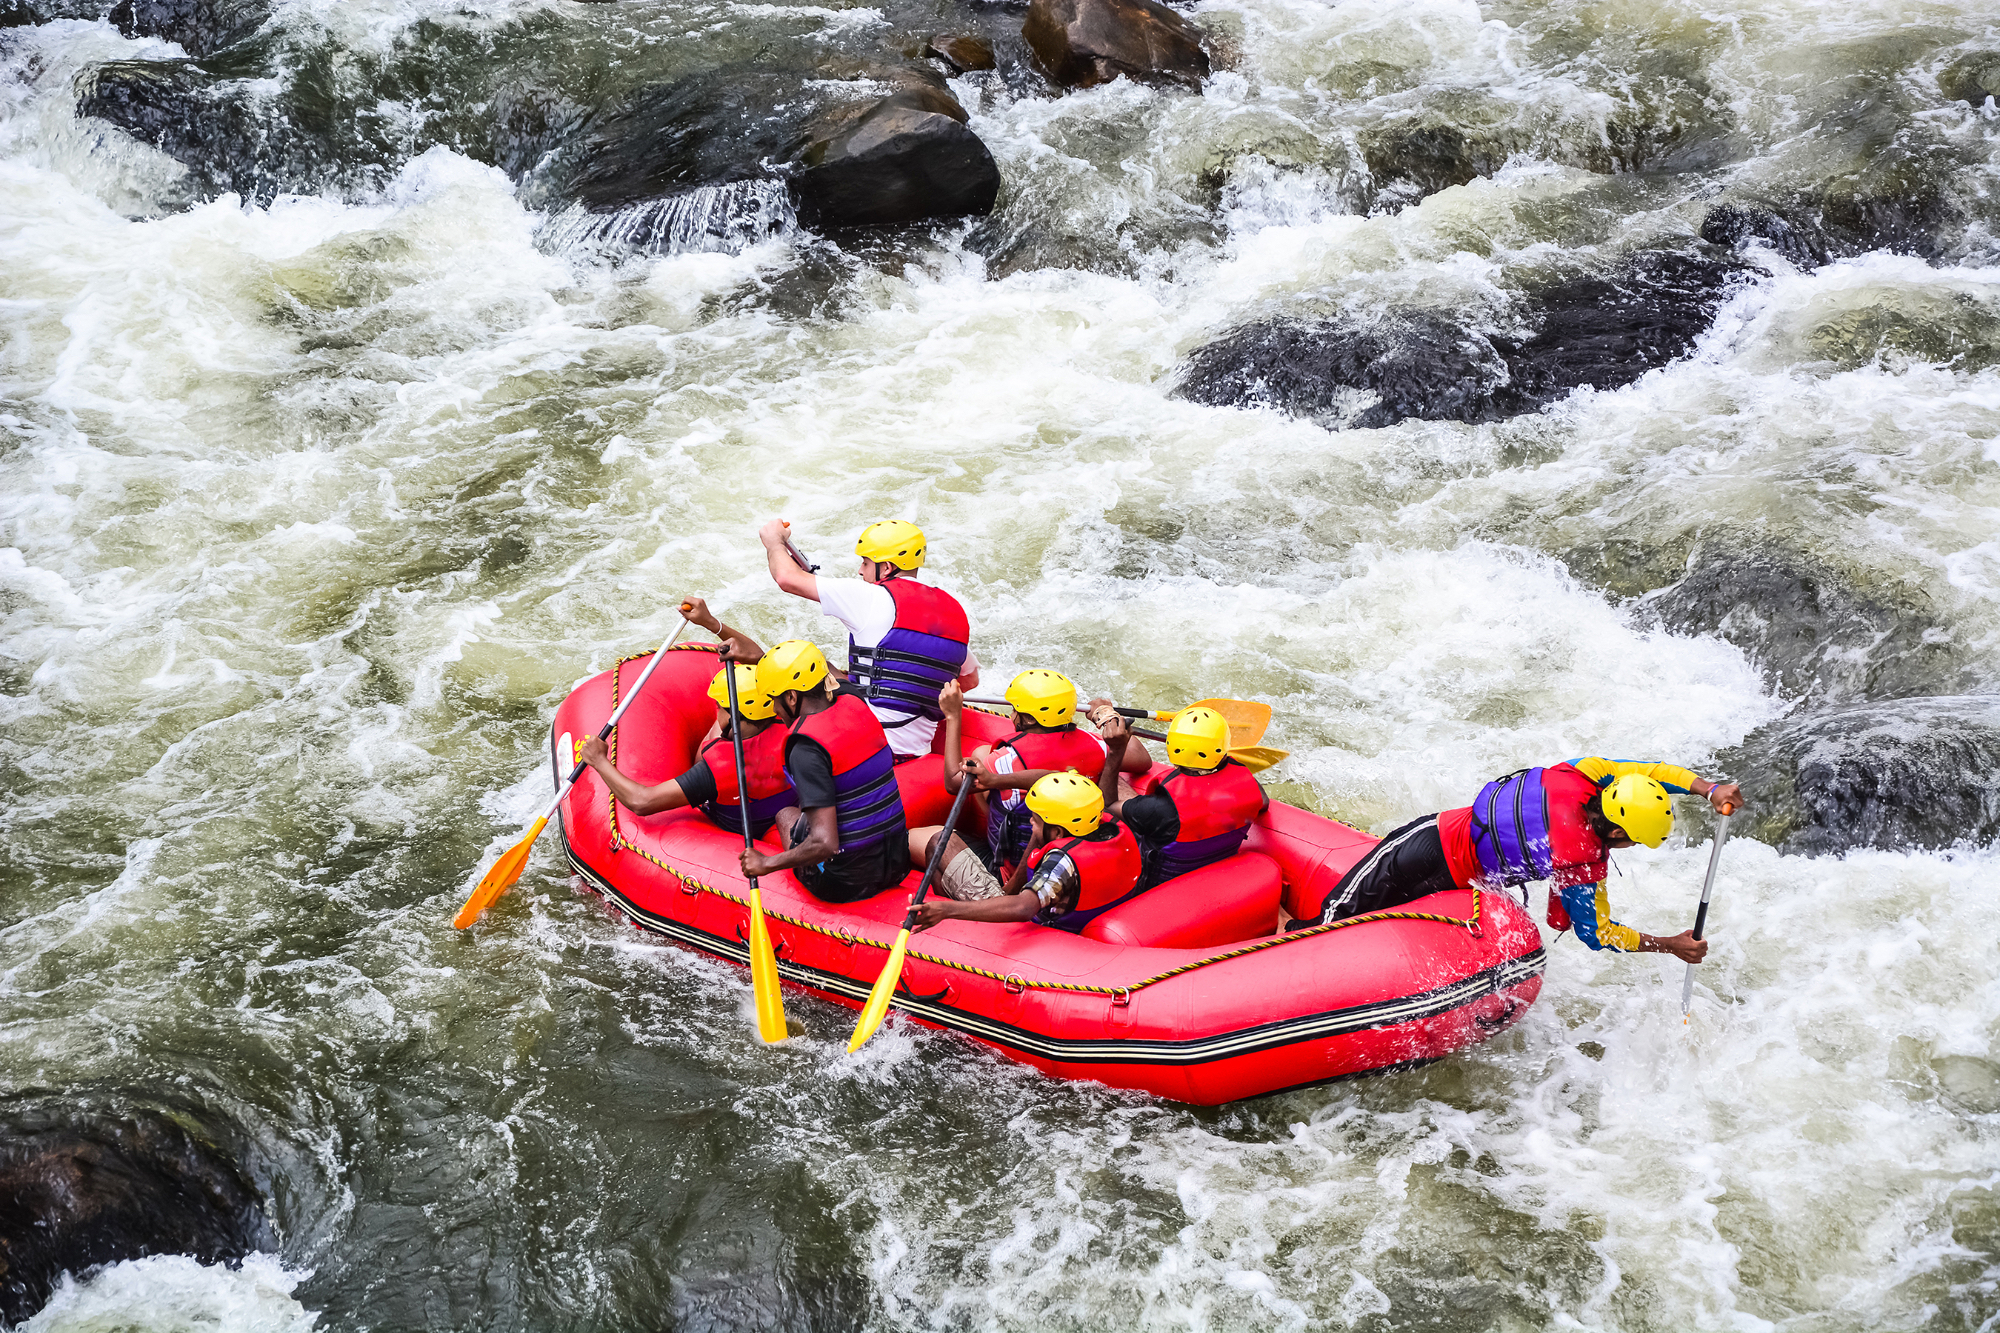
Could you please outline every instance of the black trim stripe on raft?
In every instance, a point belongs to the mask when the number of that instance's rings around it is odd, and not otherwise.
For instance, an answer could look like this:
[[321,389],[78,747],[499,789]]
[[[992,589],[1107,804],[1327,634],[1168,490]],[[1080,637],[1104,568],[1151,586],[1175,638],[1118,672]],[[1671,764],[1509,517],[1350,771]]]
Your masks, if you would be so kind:
[[[891,1003],[894,1008],[945,1029],[961,1032],[995,1045],[1063,1063],[1201,1065],[1319,1039],[1401,1025],[1449,1013],[1486,996],[1508,990],[1542,973],[1546,956],[1539,944],[1533,951],[1446,986],[1417,995],[1275,1021],[1210,1037],[1178,1040],[1105,1039],[1095,1040],[1052,1037],[931,1001],[898,994]],[[571,851],[564,828],[565,851],[573,867],[636,923],[708,953],[748,965],[748,946],[732,937],[717,936],[637,906]],[[872,983],[779,958],[780,976],[826,994],[865,1001]]]

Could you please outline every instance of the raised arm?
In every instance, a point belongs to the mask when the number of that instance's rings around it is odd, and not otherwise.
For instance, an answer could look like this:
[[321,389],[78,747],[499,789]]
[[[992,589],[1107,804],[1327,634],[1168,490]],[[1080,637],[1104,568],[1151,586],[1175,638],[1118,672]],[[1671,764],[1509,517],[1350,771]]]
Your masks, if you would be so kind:
[[689,622],[713,634],[727,646],[732,641],[742,645],[730,660],[753,663],[764,655],[764,648],[748,635],[720,621],[709,609],[704,599],[697,597],[687,597],[681,603],[682,612]]
[[1742,808],[1743,802],[1740,787],[1734,783],[1712,783],[1681,766],[1655,761],[1611,760],[1589,755],[1569,762],[1602,788],[1617,777],[1633,774],[1652,778],[1672,793],[1705,796],[1718,812],[1727,813]]
[[768,569],[774,581],[783,592],[815,601],[820,600],[816,576],[803,568],[793,558],[788,547],[788,524],[782,519],[771,519],[759,530],[759,538],[766,551]]

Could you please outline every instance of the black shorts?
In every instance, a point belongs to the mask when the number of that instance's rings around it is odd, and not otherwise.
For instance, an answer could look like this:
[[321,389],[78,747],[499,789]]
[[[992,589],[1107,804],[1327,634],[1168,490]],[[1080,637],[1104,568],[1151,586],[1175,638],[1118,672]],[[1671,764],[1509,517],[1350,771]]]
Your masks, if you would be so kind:
[[[899,825],[880,841],[856,850],[843,850],[824,862],[798,867],[792,874],[813,897],[827,903],[853,903],[898,886],[910,868],[907,830]],[[803,812],[791,829],[786,845],[794,846],[810,832],[810,815]]]
[[1427,895],[1460,887],[1453,879],[1437,829],[1436,813],[1415,820],[1389,833],[1346,873],[1322,906],[1320,915],[1297,924],[1314,925],[1396,907]]

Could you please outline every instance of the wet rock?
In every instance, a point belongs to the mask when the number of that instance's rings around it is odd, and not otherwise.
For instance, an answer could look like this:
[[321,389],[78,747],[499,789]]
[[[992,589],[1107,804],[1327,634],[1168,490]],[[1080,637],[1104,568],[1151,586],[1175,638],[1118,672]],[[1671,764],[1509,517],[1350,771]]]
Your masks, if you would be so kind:
[[36,10],[22,0],[0,0],[0,29],[22,26],[31,26],[39,24],[44,21]]
[[1456,185],[1492,174],[1510,155],[1505,145],[1469,138],[1461,128],[1446,121],[1397,122],[1374,128],[1361,136],[1363,157],[1378,192],[1375,208],[1390,212]]
[[590,135],[567,193],[593,211],[606,212],[708,186],[777,177],[790,182],[801,219],[819,226],[871,225],[987,213],[997,196],[1000,175],[991,155],[966,124],[967,114],[935,78],[899,71],[884,80],[854,81],[852,93],[825,87],[817,104],[800,97],[795,77],[721,70],[648,91]]
[[1942,696],[1850,705],[1812,713],[1760,729],[1735,750],[1717,757],[1719,765],[1742,783],[1750,803],[1746,811],[1754,835],[1788,853],[1829,854],[1859,847],[1892,849],[1991,844],[2000,833],[2000,697]]
[[226,77],[192,61],[116,61],[93,66],[79,78],[78,114],[98,118],[169,154],[188,168],[188,188],[207,197],[230,189],[263,202],[286,190],[310,190],[320,180],[326,157],[319,142],[299,129],[291,118],[273,110],[267,90],[252,81]]
[[1198,90],[1210,71],[1210,61],[1197,30],[1176,12],[1152,0],[1032,0],[1021,32],[1043,72],[1059,86],[1082,88],[1110,82],[1121,76],[1141,81],[1168,83]]
[[0,1322],[18,1322],[42,1307],[63,1272],[80,1273],[95,1266],[157,1254],[187,1254],[209,1263],[238,1257],[271,1244],[257,1190],[216,1143],[170,1116],[149,1110],[107,1116],[53,1103],[0,1108]]
[[1714,633],[1742,649],[1780,693],[1812,703],[1842,703],[1929,692],[1957,681],[1958,666],[1935,618],[1909,602],[1859,591],[1855,583],[1822,562],[1748,533],[1706,536],[1689,557],[1687,575],[1651,597],[1648,604],[1666,628],[1685,634]]
[[802,156],[807,168],[795,184],[800,218],[808,223],[826,226],[892,224],[990,213],[1001,184],[997,165],[981,140],[966,126],[967,114],[946,91],[919,86],[823,118],[816,126]]
[[270,15],[272,6],[259,0],[120,0],[108,17],[128,37],[154,37],[178,43],[192,57],[210,55],[252,34]]
[[1938,82],[1945,96],[1954,100],[1966,102],[1976,107],[1982,106],[1990,99],[2000,98],[2000,52],[1976,52],[1960,58],[1938,75]]
[[1711,209],[1699,229],[1702,240],[1729,249],[1740,249],[1759,241],[1802,271],[1813,269],[1826,263],[1830,257],[1828,241],[1817,225],[1802,219],[1796,223],[1765,208],[1735,204],[1724,204]]
[[1578,387],[1615,388],[1686,353],[1746,268],[1739,263],[1657,250],[1632,256],[1609,274],[1581,276],[1534,293],[1522,303],[1525,331],[1472,328],[1441,312],[1398,311],[1369,320],[1269,320],[1238,329],[1194,352],[1180,380],[1180,396],[1215,405],[1269,405],[1353,428],[1381,426],[1409,417],[1472,422],[1495,420],[1538,409]]
[[997,66],[993,44],[982,37],[940,34],[932,37],[924,48],[924,53],[943,62],[957,74],[996,69]]

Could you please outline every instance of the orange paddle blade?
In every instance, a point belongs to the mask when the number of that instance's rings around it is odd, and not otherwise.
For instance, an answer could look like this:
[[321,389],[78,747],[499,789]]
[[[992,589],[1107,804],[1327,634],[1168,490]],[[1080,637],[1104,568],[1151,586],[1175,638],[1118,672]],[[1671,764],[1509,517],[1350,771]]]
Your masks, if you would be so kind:
[[502,856],[484,876],[453,920],[454,928],[463,929],[476,922],[498,897],[519,878],[534,842],[548,821],[546,815],[535,822],[522,840]]
[[783,1040],[789,1035],[783,1009],[775,954],[764,917],[759,890],[753,887],[750,896],[750,919],[748,937],[753,994],[760,1037],[767,1044]]
[[874,1033],[885,1019],[890,1000],[898,981],[911,931],[907,928],[900,930],[886,963],[873,987],[847,1048],[850,1053],[859,1049]]
[[1207,707],[1221,714],[1231,727],[1230,744],[1232,749],[1258,746],[1273,716],[1272,706],[1261,702],[1231,699],[1204,699],[1191,706]]

